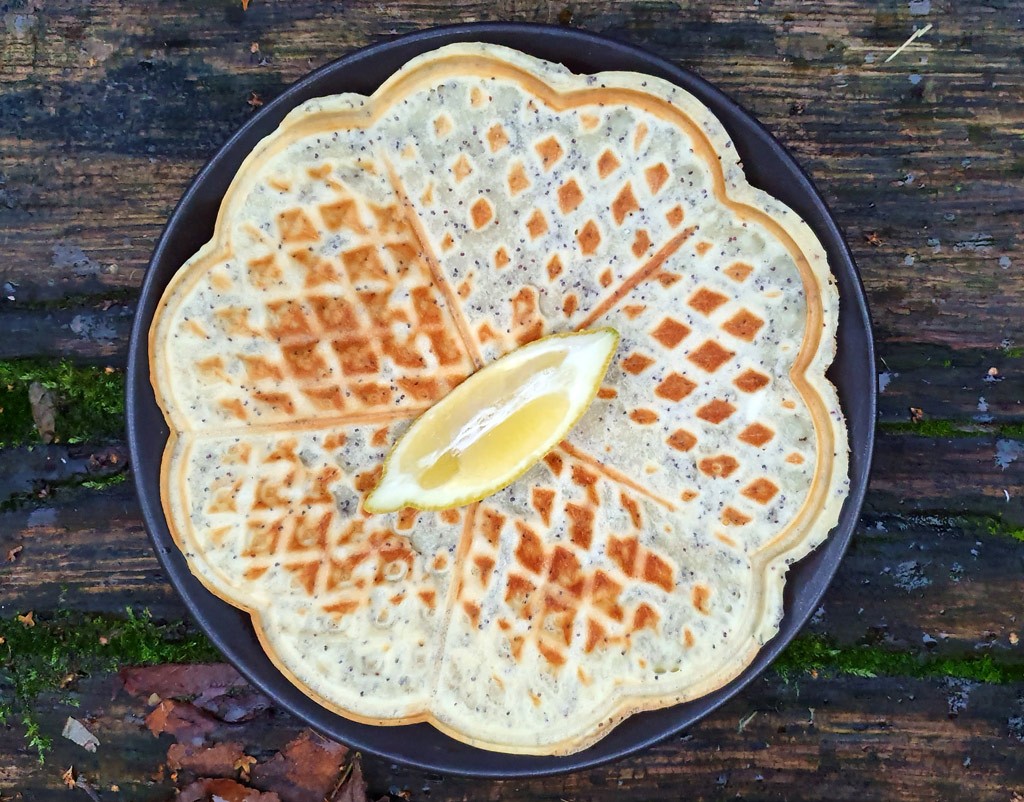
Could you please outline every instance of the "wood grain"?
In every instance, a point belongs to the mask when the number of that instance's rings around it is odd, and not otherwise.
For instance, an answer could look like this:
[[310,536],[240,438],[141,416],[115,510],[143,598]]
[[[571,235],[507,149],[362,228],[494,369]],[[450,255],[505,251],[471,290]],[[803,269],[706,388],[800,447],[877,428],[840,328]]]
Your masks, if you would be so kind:
[[[437,801],[603,800],[642,799],[646,802],[737,799],[782,800],[820,798],[885,802],[896,800],[970,799],[979,802],[1011,802],[1010,793],[1024,782],[1024,752],[1021,748],[1024,686],[971,684],[958,681],[805,677],[793,684],[761,679],[690,731],[637,755],[596,769],[543,779],[487,782],[428,774],[364,755],[363,766],[374,796],[390,791],[410,799]],[[101,743],[95,755],[59,738],[51,762],[41,768],[13,730],[0,731],[0,784],[19,789],[25,802],[54,798],[61,790],[60,772],[69,764],[96,786],[105,800],[168,800],[174,793],[167,772],[158,770],[172,739],[152,737],[142,722],[152,706],[119,692],[116,677],[95,677],[79,681],[74,695],[78,708],[50,700],[39,706],[44,728],[58,732],[69,714],[86,721]],[[213,738],[242,742],[246,753],[262,760],[295,735],[302,726],[285,713],[272,708],[247,723],[220,726]]]
[[[924,428],[879,436],[870,495],[849,553],[810,628],[849,649],[865,642],[914,654],[985,655],[1020,662],[1024,589],[1024,463],[1019,430],[1024,420],[1024,158],[1019,3],[771,2],[740,4],[715,0],[604,0],[586,5],[528,0],[379,3],[366,0],[252,0],[246,12],[237,1],[13,0],[0,10],[0,360],[32,358],[121,367],[140,282],[164,222],[197,170],[256,109],[308,71],[358,47],[435,24],[487,19],[570,24],[637,44],[712,81],[754,113],[794,154],[829,203],[860,267],[871,305],[879,356],[880,420],[890,427],[922,409]],[[1010,800],[1024,792],[1024,688],[890,678],[805,678],[787,687],[769,674],[683,738],[608,767],[546,780],[488,783],[430,776],[370,760],[366,769],[375,792],[407,790],[415,800],[638,799]],[[0,451],[0,558],[20,544],[13,562],[0,562],[0,615],[65,608],[119,614],[129,605],[171,620],[185,615],[152,554],[130,483],[94,489],[82,483],[108,479],[116,469],[92,458],[124,443],[99,442]],[[115,693],[111,677],[93,677],[80,682],[80,716],[90,717],[104,745],[94,757],[60,738],[52,761],[40,769],[17,727],[0,728],[0,790],[31,800],[65,795],[59,772],[70,762],[96,779],[103,799],[166,800],[172,786],[150,778],[168,748],[140,726],[145,704]],[[295,733],[298,723],[274,710],[238,730],[252,749],[271,750]],[[43,699],[38,708],[45,730],[57,734],[71,709]],[[933,30],[889,62],[884,61],[912,32],[930,21]],[[935,419],[974,436],[934,437]]]
[[[1010,348],[955,348],[914,343],[882,343],[878,370],[879,420],[886,423],[909,422],[912,408],[921,409],[927,419],[951,420],[963,428],[990,429],[997,426],[1024,424],[1024,358]],[[0,360],[37,357],[62,358],[77,364],[96,364],[121,368],[127,364],[128,338],[134,312],[134,290],[112,289],[104,293],[39,304],[13,304],[5,310],[3,321],[9,336],[0,341]]]
[[[999,469],[992,439],[955,440],[947,443],[900,435],[879,437],[869,501],[853,543],[811,629],[833,636],[843,645],[882,641],[895,648],[923,650],[925,635],[938,641],[929,648],[948,654],[972,653],[979,645],[1024,658],[1024,646],[1010,646],[1010,634],[1024,635],[1020,598],[1024,598],[1024,541],[988,530],[998,521],[1006,528],[1024,526],[1024,458]],[[0,578],[5,590],[0,600],[0,616],[35,609],[41,615],[72,598],[75,609],[118,614],[129,604],[138,609],[147,608],[158,618],[175,619],[187,615],[161,571],[143,528],[133,490],[129,482],[104,490],[62,487],[58,482],[47,502],[0,514],[0,554],[15,545],[24,546],[14,563],[0,563]],[[53,482],[86,474],[90,460],[83,453],[67,464],[52,456],[65,452],[51,446],[51,460],[37,455],[38,464],[62,466]],[[973,476],[973,488],[956,488],[965,476]],[[958,508],[951,510],[948,500],[955,492]],[[18,488],[35,485],[24,478]]]
[[[942,27],[887,64],[882,62],[922,18],[864,3],[837,3],[818,13],[800,4],[777,3],[769,10],[712,4],[602,3],[574,13],[573,24],[623,37],[700,73],[734,95],[786,143],[811,174],[840,219],[870,291],[878,334],[884,343],[927,343],[956,348],[997,348],[1005,340],[1022,340],[1024,322],[1008,311],[1022,307],[1024,284],[1011,266],[1024,258],[1015,213],[1021,209],[1020,165],[1012,156],[1024,110],[1002,99],[1020,96],[1024,77],[1014,63],[1014,8],[942,15]],[[251,91],[267,100],[302,74],[353,47],[439,21],[436,6],[412,3],[381,12],[374,4],[295,2],[285,10],[264,2],[242,14],[185,5],[154,14],[150,4],[94,3],[88,13],[69,1],[8,24],[0,37],[0,59],[6,86],[0,102],[0,172],[5,176],[4,243],[17,248],[20,259],[4,266],[3,278],[19,285],[16,297],[28,301],[137,285],[159,227],[202,160],[253,112],[247,103]],[[555,20],[563,9],[559,5],[449,3],[443,21],[501,18]]]

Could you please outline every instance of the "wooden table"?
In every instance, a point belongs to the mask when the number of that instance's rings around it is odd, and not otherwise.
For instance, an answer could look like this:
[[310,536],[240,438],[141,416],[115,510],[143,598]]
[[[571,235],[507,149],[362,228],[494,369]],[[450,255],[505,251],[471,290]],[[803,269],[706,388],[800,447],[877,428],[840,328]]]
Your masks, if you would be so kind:
[[[534,781],[480,782],[414,772],[365,755],[362,763],[372,791],[425,799],[698,799],[1019,800],[1024,793],[1024,238],[1024,76],[1020,3],[876,2],[600,1],[577,6],[512,0],[399,3],[250,0],[179,1],[17,0],[0,4],[0,445],[0,661],[0,699],[15,706],[0,734],[0,790],[5,798],[171,799],[176,791],[166,763],[170,736],[153,737],[142,722],[157,701],[121,689],[112,668],[122,662],[162,662],[213,657],[186,617],[149,548],[128,474],[120,397],[133,304],[155,239],[183,189],[207,157],[259,106],[309,70],[360,46],[438,23],[498,19],[566,24],[616,36],[702,74],[747,107],[796,155],[825,195],[854,252],[870,297],[879,353],[880,415],[873,481],[853,545],[809,630],[770,673],[685,736],[601,769]],[[250,721],[217,725],[210,738],[233,740],[262,762],[302,728],[289,715],[255,705]],[[59,734],[69,714],[79,718],[102,742],[94,754]],[[30,415],[32,383],[39,411],[54,403],[56,441],[44,445]],[[42,766],[20,718],[54,741]],[[66,792],[60,775],[72,763],[83,782]],[[914,30],[930,24],[929,32],[888,60]]]

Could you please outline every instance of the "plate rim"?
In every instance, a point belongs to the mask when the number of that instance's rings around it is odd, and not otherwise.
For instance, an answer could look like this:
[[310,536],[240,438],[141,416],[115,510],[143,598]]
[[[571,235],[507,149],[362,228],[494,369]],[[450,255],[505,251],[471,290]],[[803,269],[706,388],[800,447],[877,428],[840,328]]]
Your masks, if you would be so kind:
[[[513,755],[476,748],[457,741],[426,724],[372,728],[392,734],[391,741],[400,741],[416,727],[429,729],[430,737],[455,749],[455,758],[442,759],[424,748],[419,738],[413,751],[370,745],[357,732],[366,727],[329,711],[304,697],[321,715],[300,700],[286,698],[299,689],[273,666],[268,679],[250,661],[270,658],[258,647],[255,655],[231,641],[210,618],[220,605],[244,615],[251,631],[249,616],[203,588],[188,570],[167,529],[160,501],[145,484],[142,469],[131,471],[145,527],[162,569],[200,628],[232,665],[272,700],[308,726],[347,745],[422,770],[478,778],[537,777],[590,768],[636,753],[696,724],[758,678],[804,626],[828,588],[849,545],[866,494],[874,447],[877,384],[871,380],[861,401],[858,425],[868,421],[861,442],[855,442],[850,424],[850,491],[837,524],[823,544],[798,564],[821,562],[797,590],[787,581],[785,611],[779,633],[768,642],[737,678],[711,693],[687,703],[635,715],[592,746],[567,756]],[[143,465],[147,442],[157,436],[157,461],[167,438],[141,428],[140,404],[156,399],[143,397],[149,391],[148,334],[154,308],[167,282],[181,266],[160,269],[174,233],[206,183],[253,133],[302,102],[304,92],[335,73],[411,46],[421,53],[454,41],[485,41],[519,36],[528,41],[514,46],[528,53],[531,35],[610,50],[646,66],[635,71],[660,73],[707,104],[735,141],[737,132],[729,126],[747,126],[743,136],[752,135],[798,181],[794,193],[804,197],[816,213],[813,222],[799,211],[829,252],[832,274],[851,283],[840,299],[839,331],[848,323],[863,335],[864,359],[873,371],[876,364],[870,314],[862,280],[848,246],[827,204],[802,166],[759,119],[706,79],[632,44],[590,31],[536,23],[482,22],[427,28],[354,50],[302,76],[255,113],[221,145],[197,173],[169,215],[149,261],[140,290],[130,336],[126,385],[126,421],[131,466]],[[621,729],[658,713],[661,719],[678,710],[677,721],[660,724],[653,733],[640,733],[610,750],[600,748]],[[810,601],[794,616],[792,594],[808,591]],[[469,750],[471,760],[458,758]]]

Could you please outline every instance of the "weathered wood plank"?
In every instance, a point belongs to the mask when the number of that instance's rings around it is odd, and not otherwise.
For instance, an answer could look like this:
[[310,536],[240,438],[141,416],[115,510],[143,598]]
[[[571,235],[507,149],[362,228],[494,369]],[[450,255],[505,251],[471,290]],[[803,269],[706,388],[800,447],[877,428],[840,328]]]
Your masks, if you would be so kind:
[[[910,408],[921,409],[927,418],[948,421],[961,428],[1024,424],[1024,358],[1011,348],[985,349],[949,348],[879,339],[879,420],[885,423],[910,421]],[[95,297],[55,308],[10,302],[3,314],[3,323],[10,336],[0,340],[0,360],[24,358],[67,359],[75,363],[125,367],[136,290],[113,290],[114,298]]]
[[904,515],[916,513],[982,514],[992,516],[1018,527],[1024,526],[1024,455],[1018,442],[995,437],[959,438],[930,438],[882,434],[877,437],[873,471],[865,506],[865,512]]
[[14,506],[19,502],[38,503],[52,496],[56,486],[76,486],[86,482],[97,482],[122,473],[127,465],[127,450],[123,444],[99,445],[70,445],[49,444],[23,448],[0,449],[0,504],[6,507]]
[[[364,755],[363,766],[374,796],[390,791],[409,794],[405,798],[439,800],[615,800],[625,798],[652,800],[711,800],[739,798],[769,800],[824,798],[840,800],[968,800],[1008,802],[1008,793],[1024,783],[1024,751],[1020,747],[1023,686],[884,678],[835,680],[805,677],[789,685],[773,679],[761,680],[683,736],[606,767],[544,779],[488,782],[427,774]],[[153,776],[173,740],[153,737],[145,730],[142,719],[152,706],[116,691],[116,680],[108,676],[80,680],[73,696],[81,703],[76,709],[51,700],[38,706],[43,732],[55,736],[54,752],[46,766],[40,767],[13,727],[0,731],[0,783],[31,800],[48,799],[62,790],[60,773],[69,764],[95,784],[104,799],[166,800],[173,792],[167,774]],[[295,735],[302,726],[288,715],[272,709],[246,723],[218,727],[217,739],[241,741],[247,753],[261,759]],[[94,755],[58,736],[67,715],[83,718],[102,743]]]
[[91,363],[122,367],[126,364],[128,338],[135,306],[101,300],[93,304],[63,309],[47,309],[25,310],[15,308],[6,310],[2,318],[5,336],[0,342],[0,359],[33,358],[43,357],[55,359],[70,358],[79,363]]
[[[53,154],[62,145],[57,142],[44,142],[26,146],[6,138],[0,121],[0,174],[5,180],[9,209],[0,205],[0,250],[9,255],[0,271],[5,286],[4,297],[9,303],[55,302],[69,296],[94,296],[100,302],[113,295],[138,288],[162,225],[202,162],[194,158],[176,159],[162,153],[160,158],[87,152],[78,158]],[[10,93],[0,92],[0,119],[17,113]],[[8,118],[16,127],[7,134],[13,137],[21,126]]]
[[888,422],[909,420],[909,408],[918,408],[930,419],[951,419],[965,423],[998,424],[1024,422],[1024,358],[1011,348],[985,349],[935,347],[877,339],[879,361],[879,420]]
[[975,524],[927,516],[873,518],[866,515],[856,533],[855,538],[807,631],[827,636],[843,647],[875,642],[891,648],[926,654],[961,654],[985,649],[998,658],[1024,661],[1024,649],[1019,640],[1024,634],[1024,571],[1024,543],[1008,536],[987,535]]
[[[844,646],[881,641],[895,648],[957,654],[990,647],[1003,656],[1024,658],[1024,645],[1011,643],[1011,635],[1024,636],[1020,601],[1024,596],[1024,542],[1006,533],[1024,525],[1024,456],[1001,470],[995,463],[992,441],[975,439],[945,443],[903,436],[881,437],[869,506],[812,631],[828,635]],[[161,571],[145,535],[130,483],[99,491],[56,487],[47,505],[0,513],[0,554],[16,545],[24,546],[14,563],[0,563],[0,579],[6,589],[0,601],[0,616],[28,610],[51,611],[73,599],[75,609],[122,614],[128,602],[161,618],[181,618],[187,614]],[[89,456],[61,466],[64,480],[88,471]],[[974,487],[953,489],[966,476],[973,476]],[[1012,494],[1009,504],[1001,492],[1005,487]],[[34,486],[23,478],[18,488]],[[37,455],[48,466],[54,462]]]
[[[1011,266],[1024,258],[1016,220],[1023,198],[1020,183],[1006,180],[1022,168],[1006,163],[1022,124],[1020,107],[1002,101],[1020,94],[1023,79],[1014,62],[1013,10],[1008,7],[944,16],[943,27],[886,66],[882,61],[921,18],[860,3],[843,3],[822,14],[794,4],[776,4],[770,9],[613,2],[576,12],[573,23],[617,34],[701,72],[748,106],[793,149],[833,204],[863,270],[881,339],[994,349],[1005,340],[1021,340],[1024,322],[1010,311],[1024,305],[1024,284]],[[72,3],[0,34],[12,81],[0,102],[0,141],[6,142],[0,170],[6,177],[5,246],[17,249],[21,259],[4,269],[26,299],[55,298],[64,293],[136,285],[158,228],[199,162],[252,112],[245,102],[251,90],[270,97],[301,74],[352,47],[439,20],[436,6],[412,4],[384,11],[369,3],[347,4],[341,17],[329,6],[299,1],[286,12],[257,4],[243,15],[184,8],[157,14],[148,6],[100,4],[86,12]],[[445,7],[444,21],[503,17],[555,20],[562,7],[508,2],[498,8],[470,2]],[[104,86],[119,86],[116,105]],[[146,18],[153,28],[139,31],[137,18]]]
[[22,549],[12,563],[0,563],[0,580],[4,589],[0,597],[0,616],[7,617],[30,610],[50,611],[69,606],[77,610],[123,614],[128,605],[138,610],[149,609],[157,618],[178,619],[188,617],[185,608],[162,573],[144,529],[132,487],[127,483],[100,491],[58,489],[57,504],[0,513],[0,553],[20,545]]

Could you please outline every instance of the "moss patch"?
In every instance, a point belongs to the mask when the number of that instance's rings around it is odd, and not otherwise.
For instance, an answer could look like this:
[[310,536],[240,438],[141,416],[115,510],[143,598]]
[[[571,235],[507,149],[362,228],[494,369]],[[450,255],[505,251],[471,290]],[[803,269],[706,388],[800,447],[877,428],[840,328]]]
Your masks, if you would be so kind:
[[985,527],[988,534],[992,535],[1009,537],[1019,541],[1024,542],[1024,527],[1019,527],[1000,518],[992,517],[987,519]]
[[877,427],[880,432],[895,434],[902,434],[909,433],[924,437],[969,437],[978,436],[985,432],[979,431],[973,431],[962,427],[962,425],[949,420],[926,419],[919,422],[902,421],[898,422],[878,422]]
[[53,392],[57,399],[56,436],[59,441],[72,443],[122,436],[124,420],[124,375],[119,371],[107,368],[73,365],[67,361],[53,362],[38,360],[0,360],[0,447],[41,442],[33,421],[29,400],[29,386],[36,381]]
[[998,427],[998,434],[1002,437],[1010,439],[1024,439],[1024,423],[1020,423],[1016,424],[1006,424]]
[[838,648],[824,636],[804,635],[795,639],[772,665],[784,680],[802,673],[867,677],[884,676],[903,676],[923,679],[952,677],[986,683],[999,684],[1024,682],[1024,664],[998,661],[990,654],[969,654],[958,657],[920,655],[907,652],[896,652],[873,646]]
[[84,481],[80,483],[82,487],[99,490],[124,483],[128,478],[128,473],[124,470],[123,472]]
[[950,516],[946,511],[935,510],[930,512],[924,511],[913,514],[916,519],[930,518],[945,529],[952,530],[958,530],[974,538],[991,537],[1007,537],[1024,542],[1024,528],[1015,523],[997,515],[972,514],[968,513]]
[[148,613],[138,616],[129,609],[127,618],[59,612],[50,618],[33,621],[31,626],[17,616],[0,622],[0,722],[10,718],[20,721],[25,728],[25,738],[37,752],[41,763],[51,744],[51,737],[41,732],[32,707],[37,697],[46,692],[60,692],[64,701],[75,704],[67,689],[79,677],[114,671],[124,665],[143,665],[213,661],[221,659],[217,651],[203,635],[191,630],[181,622],[162,623],[152,620]]
[[911,434],[923,437],[942,438],[958,438],[995,436],[1008,439],[1024,439],[1024,424],[1000,424],[992,425],[942,419],[926,419],[919,422],[905,421],[882,421],[877,423],[878,432],[890,434]]

